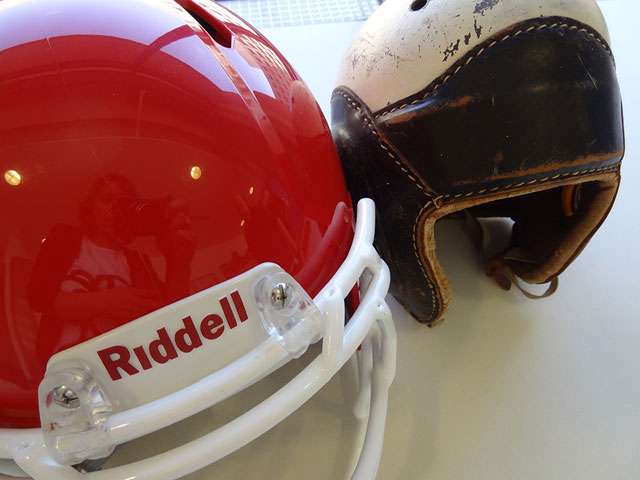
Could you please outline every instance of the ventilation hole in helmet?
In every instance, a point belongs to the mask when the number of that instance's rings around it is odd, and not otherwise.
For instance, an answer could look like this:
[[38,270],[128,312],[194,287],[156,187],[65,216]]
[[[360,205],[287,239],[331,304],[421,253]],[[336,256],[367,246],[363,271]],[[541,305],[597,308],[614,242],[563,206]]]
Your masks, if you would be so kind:
[[231,48],[231,41],[232,33],[226,26],[224,23],[214,18],[209,21],[206,20],[192,10],[187,10],[187,13],[189,13],[211,37],[218,44],[227,48]]
[[413,11],[417,11],[423,8],[427,4],[429,0],[415,0],[410,4],[410,9]]

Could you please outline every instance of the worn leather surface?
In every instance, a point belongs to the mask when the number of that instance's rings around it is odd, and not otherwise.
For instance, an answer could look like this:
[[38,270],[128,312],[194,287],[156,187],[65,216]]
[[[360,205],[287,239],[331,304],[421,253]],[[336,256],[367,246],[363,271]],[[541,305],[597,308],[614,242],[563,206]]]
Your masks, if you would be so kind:
[[416,2],[412,0],[394,0],[390,2],[383,2],[369,18],[348,49],[338,73],[337,85],[346,86],[356,93],[372,111],[376,111],[391,103],[395,103],[421,90],[432,80],[441,75],[462,57],[497,33],[523,21],[543,17],[563,16],[586,24],[596,31],[608,42],[608,29],[596,0],[432,0]]
[[[599,34],[585,25],[566,18],[534,18],[498,33],[460,59],[440,77],[426,81],[424,90],[376,112],[371,112],[355,93],[344,87],[337,87],[332,100],[332,116],[334,135],[346,172],[347,180],[354,198],[372,197],[379,207],[376,244],[392,270],[392,293],[421,322],[432,324],[441,318],[447,302],[441,290],[435,286],[434,266],[421,255],[425,232],[420,228],[426,218],[443,205],[495,193],[566,180],[617,170],[624,151],[622,111],[613,58],[608,46]],[[577,253],[585,244],[581,242],[575,248]]]
[[390,291],[415,318],[428,320],[436,317],[440,309],[441,300],[430,276],[420,260],[414,235],[421,209],[430,203],[432,197],[400,162],[399,158],[392,148],[380,138],[370,112],[353,93],[345,89],[337,89],[332,96],[332,127],[334,138],[344,165],[346,180],[354,199],[369,197],[376,202],[376,225],[375,246],[388,264],[393,278]]
[[376,113],[377,126],[394,146],[409,158],[414,168],[435,191],[455,194],[485,187],[503,186],[520,178],[587,169],[613,164],[621,159],[623,147],[621,103],[613,58],[607,46],[597,33],[584,25],[567,19],[555,17],[528,21],[517,25],[474,50],[455,64],[449,72],[415,95]]

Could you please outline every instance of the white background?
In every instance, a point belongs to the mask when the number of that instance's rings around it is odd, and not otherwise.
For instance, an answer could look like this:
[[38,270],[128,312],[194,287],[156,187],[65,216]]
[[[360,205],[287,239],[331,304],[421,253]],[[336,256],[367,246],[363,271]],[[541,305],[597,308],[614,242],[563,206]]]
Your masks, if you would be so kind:
[[[459,225],[444,221],[438,230],[438,253],[453,288],[454,300],[443,325],[431,330],[419,324],[392,303],[399,335],[398,376],[392,388],[385,449],[379,480],[448,479],[634,480],[640,478],[640,219],[640,54],[638,50],[640,3],[634,0],[609,0],[600,2],[609,25],[624,101],[627,143],[620,194],[607,222],[572,266],[561,276],[559,293],[549,299],[533,302],[514,292],[503,292],[485,276],[481,259]],[[272,431],[221,462],[189,477],[193,479],[339,479],[347,477],[352,456],[357,452],[360,429],[350,413],[351,396],[349,371],[343,371],[308,404]],[[304,78],[329,116],[329,99],[341,56],[360,23],[276,28],[264,31]],[[281,385],[302,366],[294,363],[244,394],[153,437],[136,441],[133,453],[117,452],[116,463],[168,448],[203,433],[241,413]]]

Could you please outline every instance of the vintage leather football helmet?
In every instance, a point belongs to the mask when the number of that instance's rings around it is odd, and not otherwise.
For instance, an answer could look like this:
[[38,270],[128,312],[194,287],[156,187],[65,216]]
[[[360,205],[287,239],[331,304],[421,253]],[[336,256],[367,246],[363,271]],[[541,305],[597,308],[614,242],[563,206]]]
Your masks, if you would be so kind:
[[[371,199],[359,202],[354,233],[354,214],[329,129],[313,96],[287,61],[262,35],[238,17],[210,0],[40,0],[29,2],[5,0],[0,7],[0,204],[3,220],[0,229],[0,323],[1,333],[0,407],[0,473],[42,479],[176,479],[238,449],[280,422],[310,398],[354,355],[361,357],[359,413],[369,426],[354,478],[373,479],[381,454],[388,390],[395,368],[395,333],[385,300],[390,271],[373,248],[374,208]],[[115,447],[191,416],[256,383],[321,339],[323,351],[282,389],[230,423],[183,446],[131,464],[92,472]]]
[[391,291],[418,320],[431,325],[440,320],[450,300],[449,286],[436,255],[434,224],[441,218],[464,211],[476,228],[478,219],[495,216],[513,221],[510,244],[501,253],[489,259],[488,273],[507,289],[515,282],[550,283],[548,293],[555,291],[558,275],[574,260],[607,216],[618,190],[624,146],[621,99],[606,25],[595,0],[387,0],[367,22],[346,55],[332,100],[333,133],[347,174],[347,182],[354,197],[369,196],[379,205],[377,245],[390,266],[394,281]]

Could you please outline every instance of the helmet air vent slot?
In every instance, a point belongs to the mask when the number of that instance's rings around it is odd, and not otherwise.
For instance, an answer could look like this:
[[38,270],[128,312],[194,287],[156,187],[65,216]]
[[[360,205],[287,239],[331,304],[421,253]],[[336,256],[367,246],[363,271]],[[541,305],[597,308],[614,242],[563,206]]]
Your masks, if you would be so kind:
[[194,2],[188,2],[188,5],[182,5],[192,18],[197,21],[199,25],[203,28],[216,43],[226,48],[230,48],[232,43],[232,32],[224,22]]

